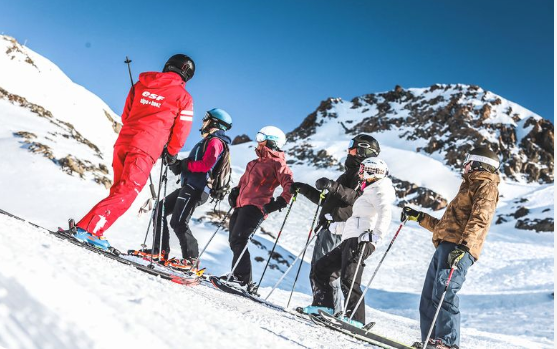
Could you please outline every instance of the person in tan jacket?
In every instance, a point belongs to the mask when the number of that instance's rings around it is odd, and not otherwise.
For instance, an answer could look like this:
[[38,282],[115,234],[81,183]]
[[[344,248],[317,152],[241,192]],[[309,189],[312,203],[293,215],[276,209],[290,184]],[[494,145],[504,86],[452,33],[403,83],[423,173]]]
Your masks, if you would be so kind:
[[471,151],[464,162],[463,181],[456,196],[449,204],[441,220],[407,206],[403,208],[401,220],[417,221],[420,225],[433,233],[432,241],[436,249],[428,269],[422,292],[419,310],[422,341],[425,342],[446,284],[453,263],[457,261],[457,266],[451,279],[431,336],[428,340],[427,349],[435,349],[458,348],[460,341],[460,320],[459,301],[456,294],[462,287],[469,267],[478,260],[495,212],[499,194],[498,185],[500,181],[498,170],[500,164],[498,156],[487,147],[478,147]]

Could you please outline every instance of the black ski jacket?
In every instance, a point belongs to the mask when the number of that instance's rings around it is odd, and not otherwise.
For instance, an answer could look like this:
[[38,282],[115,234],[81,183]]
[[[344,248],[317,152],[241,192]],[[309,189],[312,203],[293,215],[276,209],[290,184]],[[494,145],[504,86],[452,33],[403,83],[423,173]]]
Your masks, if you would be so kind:
[[[359,182],[358,169],[354,170],[348,170],[341,175],[332,185],[322,202],[322,208],[319,217],[319,226],[327,228],[329,223],[333,222],[345,222],[352,214],[352,206],[356,200],[362,193],[359,187]],[[312,186],[307,185],[305,196],[314,203],[318,205],[320,192]],[[333,220],[330,222],[325,218],[325,214],[331,214]]]

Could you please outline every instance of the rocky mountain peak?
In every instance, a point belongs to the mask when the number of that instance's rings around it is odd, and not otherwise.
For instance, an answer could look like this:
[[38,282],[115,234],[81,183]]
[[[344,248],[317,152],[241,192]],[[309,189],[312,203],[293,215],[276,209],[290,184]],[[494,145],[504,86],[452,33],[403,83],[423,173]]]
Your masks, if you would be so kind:
[[[456,170],[460,168],[466,153],[476,146],[487,145],[499,154],[502,160],[501,175],[515,181],[527,182],[554,183],[553,151],[554,147],[554,126],[550,121],[546,120],[522,107],[478,86],[457,84],[453,85],[434,84],[428,88],[405,89],[398,85],[391,91],[364,95],[347,102],[337,98],[328,98],[295,129],[287,135],[290,142],[300,142],[315,133],[317,128],[338,117],[338,110],[335,106],[348,103],[353,117],[338,123],[348,135],[355,135],[359,133],[379,133],[387,131],[396,131],[396,136],[401,139],[419,144],[415,149],[419,153],[441,155],[446,165]],[[304,146],[306,156],[308,147]]]

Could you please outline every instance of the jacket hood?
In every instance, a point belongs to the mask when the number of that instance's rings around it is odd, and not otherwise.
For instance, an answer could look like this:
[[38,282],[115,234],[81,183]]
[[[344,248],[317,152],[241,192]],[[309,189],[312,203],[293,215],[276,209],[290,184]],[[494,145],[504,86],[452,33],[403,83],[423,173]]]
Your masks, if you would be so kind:
[[231,140],[229,136],[225,134],[226,133],[222,130],[219,130],[212,133],[211,133],[210,137],[216,137],[220,139],[224,142],[229,145],[231,144]]
[[392,181],[389,177],[385,177],[383,178],[378,180],[370,184],[369,185],[366,181],[362,181],[360,186],[361,190],[366,191],[372,190],[370,189],[372,188],[382,186],[388,183],[389,184],[392,186]]
[[157,72],[144,72],[139,75],[139,80],[142,84],[148,88],[156,88],[169,86],[173,85],[180,86],[185,86],[185,83],[179,75],[173,72],[163,72],[165,73]]
[[468,181],[481,180],[488,180],[494,182],[498,185],[500,182],[500,178],[498,174],[484,171],[474,171],[463,175],[464,180]]
[[265,146],[266,147],[257,147],[256,146],[255,151],[259,158],[263,159],[266,158],[276,158],[282,160],[286,159],[285,158],[284,152],[280,151],[271,150],[271,149]]

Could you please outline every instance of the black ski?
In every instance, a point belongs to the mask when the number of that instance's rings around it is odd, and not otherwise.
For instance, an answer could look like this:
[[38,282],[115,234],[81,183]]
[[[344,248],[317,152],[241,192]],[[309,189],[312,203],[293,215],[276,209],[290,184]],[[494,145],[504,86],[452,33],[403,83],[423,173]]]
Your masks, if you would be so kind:
[[120,253],[117,249],[113,248],[108,252],[97,248],[91,245],[82,242],[74,238],[73,234],[61,228],[57,231],[50,230],[34,223],[28,221],[20,217],[0,209],[0,213],[20,221],[24,222],[55,236],[60,239],[67,241],[75,245],[116,261],[123,264],[131,266],[150,275],[159,276],[164,279],[169,280],[182,285],[194,285],[199,283],[198,277],[193,275],[184,274],[183,276],[151,268],[148,266],[143,265],[124,258],[120,257]]
[[388,338],[380,336],[367,330],[361,329],[345,322],[319,309],[319,316],[311,315],[310,316],[314,322],[321,324],[350,336],[384,348],[409,349],[414,349],[411,347]]
[[233,294],[247,298],[267,306],[276,310],[285,311],[284,308],[281,307],[266,301],[260,298],[255,295],[251,294],[246,290],[236,287],[225,281],[220,279],[219,277],[213,276],[208,276],[207,279],[214,287],[227,293]]

